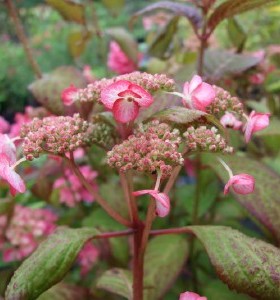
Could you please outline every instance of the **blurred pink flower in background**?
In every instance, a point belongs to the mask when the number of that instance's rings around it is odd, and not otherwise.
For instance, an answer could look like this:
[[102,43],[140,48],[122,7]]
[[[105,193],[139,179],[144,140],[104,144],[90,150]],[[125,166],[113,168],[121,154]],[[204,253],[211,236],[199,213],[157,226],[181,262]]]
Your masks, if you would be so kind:
[[0,249],[3,253],[3,261],[7,262],[21,260],[32,253],[37,247],[41,240],[53,232],[56,226],[55,223],[58,217],[53,213],[46,209],[33,209],[29,207],[25,207],[17,204],[14,209],[14,213],[6,230],[5,229],[7,221],[7,216],[0,216]]
[[265,75],[261,73],[256,73],[250,76],[249,77],[249,81],[251,84],[258,85],[262,84],[265,80]]
[[[93,196],[84,187],[81,183],[77,177],[70,169],[66,169],[63,176],[55,180],[53,187],[56,189],[59,189],[60,202],[63,203],[69,207],[74,207],[77,203],[82,201],[90,203],[94,201]],[[97,190],[97,186],[94,180],[97,176],[97,171],[92,170],[90,166],[83,166],[79,168],[81,172],[84,176],[91,184]]]
[[78,259],[77,257],[78,262],[81,267],[81,275],[84,276],[89,272],[97,261],[99,256],[99,251],[95,245],[90,241],[86,243],[78,255]]
[[90,83],[91,83],[95,81],[96,79],[90,65],[84,65],[83,70],[83,75],[89,84]]
[[203,297],[198,294],[191,292],[184,292],[186,293],[181,293],[180,296],[179,300],[207,300],[207,298],[205,297]]
[[123,74],[130,73],[136,70],[137,70],[137,64],[134,63],[122,50],[118,43],[114,41],[110,41],[110,47],[108,56],[107,65],[109,69],[120,75]]
[[10,125],[4,118],[0,116],[0,133],[7,133],[9,131]]

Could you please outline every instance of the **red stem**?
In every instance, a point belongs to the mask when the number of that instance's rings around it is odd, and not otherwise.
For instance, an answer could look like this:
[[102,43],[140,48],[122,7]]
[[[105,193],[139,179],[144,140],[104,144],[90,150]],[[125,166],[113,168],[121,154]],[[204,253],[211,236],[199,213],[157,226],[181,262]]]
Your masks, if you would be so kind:
[[132,227],[132,226],[131,222],[130,222],[124,218],[114,210],[112,208],[95,190],[89,183],[85,178],[75,163],[73,156],[73,154],[71,151],[69,160],[66,156],[65,158],[67,162],[68,162],[71,169],[75,174],[80,181],[84,186],[94,197],[96,201],[113,219],[127,227]]

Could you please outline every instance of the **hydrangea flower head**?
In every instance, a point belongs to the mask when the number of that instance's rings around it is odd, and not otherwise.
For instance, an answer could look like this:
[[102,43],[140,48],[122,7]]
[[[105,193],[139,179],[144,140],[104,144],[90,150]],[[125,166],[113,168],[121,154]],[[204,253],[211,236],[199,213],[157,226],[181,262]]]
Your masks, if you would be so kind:
[[105,88],[101,92],[101,101],[105,107],[113,111],[113,115],[118,122],[125,123],[135,120],[138,115],[140,107],[149,107],[153,102],[153,97],[145,90],[140,86],[129,81],[125,80],[121,80],[112,84]]

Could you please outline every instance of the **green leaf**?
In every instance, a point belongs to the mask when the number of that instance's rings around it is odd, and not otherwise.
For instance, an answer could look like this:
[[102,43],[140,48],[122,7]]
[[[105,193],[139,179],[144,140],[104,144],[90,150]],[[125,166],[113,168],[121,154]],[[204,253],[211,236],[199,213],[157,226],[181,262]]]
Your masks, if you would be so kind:
[[206,113],[198,110],[194,110],[183,107],[177,106],[175,106],[161,111],[153,115],[152,116],[153,119],[157,119],[164,122],[174,122],[178,124],[185,124],[190,123],[206,115]]
[[237,0],[231,1],[233,0],[227,0],[221,4],[216,8],[212,14],[209,19],[208,24],[210,31],[213,31],[217,25],[225,19],[230,18],[238,14],[260,7],[267,4],[277,3],[279,1],[277,0]]
[[68,284],[63,283],[59,283],[48,290],[38,297],[37,300],[75,300],[79,299],[80,300],[84,300],[88,299],[88,293],[86,289],[80,286],[76,286]]
[[271,300],[280,299],[280,250],[274,246],[263,241],[251,238],[236,230],[223,226],[189,226],[190,230],[194,233],[204,246],[215,269],[219,278],[227,284],[229,288],[244,293],[261,300]]
[[114,269],[109,270],[102,274],[102,276],[98,279],[97,283],[97,287],[118,295],[125,297],[127,299],[132,299],[132,275],[131,271],[123,269],[118,268],[114,268]]
[[69,0],[46,0],[47,3],[59,12],[64,19],[68,21],[75,22],[80,24],[84,24],[86,23],[85,16],[85,9],[84,5],[75,1]]
[[164,236],[159,236],[152,239],[148,244],[145,255],[144,274],[144,284],[145,294],[144,299],[146,300],[161,299],[165,293],[172,285],[182,268],[188,256],[188,243],[184,237],[177,235],[168,235]]
[[177,30],[178,20],[179,22],[179,17],[173,17],[159,33],[155,38],[149,47],[148,52],[151,56],[154,56],[163,59],[165,56],[165,54],[169,47]]
[[195,28],[200,28],[202,24],[202,16],[199,9],[194,6],[191,4],[184,4],[178,3],[171,1],[160,1],[155,3],[154,3],[147,6],[141,10],[137,12],[132,16],[132,20],[139,16],[140,16],[155,10],[161,9],[173,12],[176,16],[183,16],[187,18]]
[[44,241],[39,246],[21,265],[14,274],[6,290],[6,299],[17,299],[22,300],[26,299],[31,300],[35,299],[44,292],[57,283],[64,277],[74,262],[76,257],[86,241],[98,233],[95,229],[84,228],[78,229],[72,229],[64,227],[60,227]]
[[[268,228],[277,239],[280,240],[280,201],[279,197],[280,191],[280,176],[264,164],[258,161],[244,157],[242,157],[235,155],[229,156],[221,156],[233,171],[233,174],[246,173],[251,174],[255,179],[256,184],[254,193],[246,195],[233,194],[237,201],[243,206],[264,225]],[[228,175],[221,165],[216,160],[214,155],[207,154],[207,162],[218,174],[222,179],[225,184],[229,180]]]
[[57,115],[66,115],[64,114],[71,112],[71,108],[64,106],[61,100],[61,92],[67,87],[71,84],[74,83],[76,87],[81,88],[86,86],[86,82],[81,72],[77,69],[71,66],[61,66],[56,69],[48,74],[44,74],[43,78],[37,80],[28,86],[30,90],[38,102],[48,109],[51,112]]
[[103,4],[110,13],[112,15],[115,17],[119,15],[123,9],[123,8],[125,4],[125,0],[102,0],[102,2]]
[[114,40],[119,44],[121,48],[130,59],[136,63],[138,62],[138,45],[134,38],[133,37],[125,28],[119,27],[116,27],[112,28],[106,29],[106,33]]
[[90,37],[91,36],[89,32],[79,31],[75,31],[77,32],[71,32],[68,37],[68,46],[70,53],[74,58],[78,57],[84,52],[87,42],[89,41]]
[[205,52],[205,56],[204,73],[207,77],[212,79],[217,80],[227,75],[236,74],[241,73],[250,68],[257,65],[261,60],[261,58],[243,54],[236,54],[226,50],[218,50],[212,49]]
[[228,33],[231,41],[234,46],[236,47],[238,51],[242,50],[246,41],[247,37],[247,36],[242,27],[235,18],[230,18],[228,21]]

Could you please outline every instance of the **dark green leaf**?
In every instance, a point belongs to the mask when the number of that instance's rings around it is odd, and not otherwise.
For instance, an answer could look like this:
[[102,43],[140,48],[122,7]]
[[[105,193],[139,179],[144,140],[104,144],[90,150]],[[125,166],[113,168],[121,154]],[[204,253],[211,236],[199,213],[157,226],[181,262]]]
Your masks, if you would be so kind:
[[194,110],[183,107],[177,106],[175,106],[162,111],[161,111],[157,113],[152,116],[153,119],[157,119],[164,122],[174,122],[178,124],[185,124],[190,123],[206,115],[207,114],[203,112],[198,110]]
[[243,54],[236,54],[226,50],[215,50],[211,49],[206,51],[205,55],[204,74],[209,78],[213,80],[217,80],[227,75],[236,74],[241,73],[250,68],[261,62],[261,58]]
[[102,0],[102,2],[109,12],[114,16],[116,16],[120,14],[123,9],[123,8],[125,4],[125,0]]
[[77,32],[71,32],[68,37],[68,47],[71,55],[75,58],[80,56],[84,51],[87,43],[91,35],[90,36],[89,32],[79,31],[75,31]]
[[159,33],[153,41],[150,46],[148,50],[148,53],[152,56],[153,56],[164,59],[165,55],[165,54],[168,49],[177,30],[177,26],[179,18],[180,17],[173,17]]
[[238,14],[257,8],[267,4],[271,4],[279,2],[276,0],[227,0],[218,6],[212,14],[209,19],[208,24],[210,31],[214,30],[217,25],[222,21],[227,18],[230,18]]
[[190,229],[198,238],[204,246],[219,277],[223,281],[232,289],[244,293],[261,300],[271,300],[280,299],[280,250],[274,246],[263,241],[248,237],[240,232],[224,226],[191,226]]
[[170,288],[181,270],[188,256],[188,244],[185,238],[179,235],[169,235],[165,236],[159,236],[152,239],[148,244],[145,255],[144,274],[144,284],[145,294],[144,299],[146,300],[161,299],[166,291]]
[[66,274],[74,262],[76,257],[86,241],[98,233],[95,229],[84,228],[78,229],[73,229],[62,227],[57,229],[55,233],[51,235],[44,241],[38,247],[21,265],[16,271],[9,284],[6,291],[6,299],[10,300],[15,299],[22,300],[26,299],[31,300],[35,299],[44,292],[60,281]]
[[232,43],[237,49],[239,51],[243,49],[247,36],[243,29],[236,19],[234,18],[232,18],[228,20],[228,32],[230,39]]
[[202,17],[199,9],[196,8],[196,7],[189,3],[190,4],[184,4],[178,3],[171,1],[160,1],[153,4],[147,6],[143,9],[137,12],[133,15],[133,18],[143,15],[152,11],[160,9],[167,10],[172,12],[176,15],[179,16],[183,16],[189,19],[189,20],[193,25],[196,29],[197,28],[201,27],[202,21]]
[[132,299],[132,275],[131,271],[117,268],[115,268],[105,272],[98,280],[97,283],[97,287],[118,295],[125,297],[127,299]]
[[75,1],[69,0],[46,0],[47,3],[54,8],[61,14],[64,19],[70,21],[75,22],[81,24],[85,24],[85,9],[84,5]]

